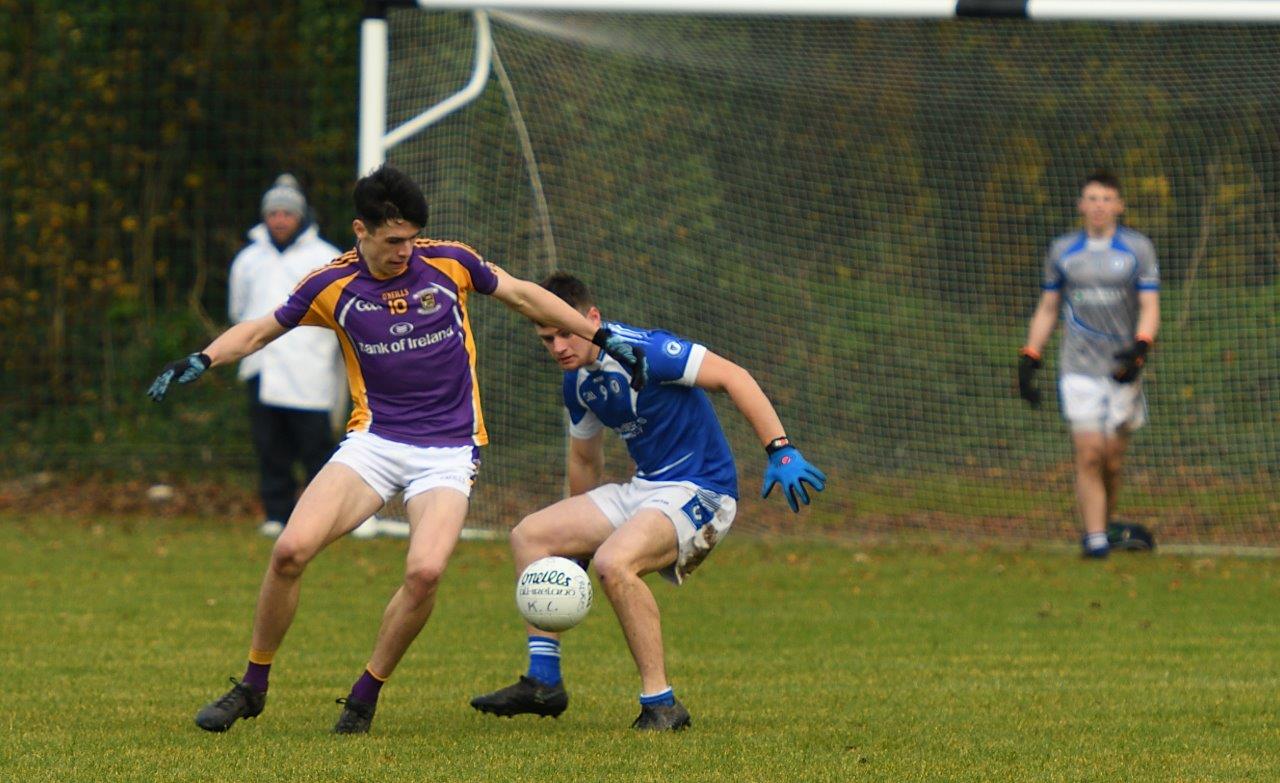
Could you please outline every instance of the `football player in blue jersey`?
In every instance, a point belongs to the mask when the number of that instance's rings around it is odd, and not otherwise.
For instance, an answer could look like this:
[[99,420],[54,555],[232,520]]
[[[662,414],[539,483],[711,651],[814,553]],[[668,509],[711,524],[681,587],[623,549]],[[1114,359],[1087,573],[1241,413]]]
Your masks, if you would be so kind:
[[1125,207],[1116,178],[1100,170],[1089,175],[1083,183],[1078,204],[1084,227],[1059,236],[1051,245],[1044,261],[1040,300],[1029,326],[1027,340],[1020,352],[1018,382],[1020,396],[1035,408],[1042,397],[1033,377],[1042,364],[1042,353],[1060,319],[1065,329],[1058,356],[1059,402],[1063,418],[1069,423],[1074,450],[1076,498],[1084,533],[1081,550],[1087,558],[1106,558],[1110,550],[1109,529],[1124,541],[1126,531],[1140,530],[1147,547],[1152,543],[1150,532],[1140,526],[1114,524],[1123,458],[1132,436],[1147,420],[1147,407],[1141,376],[1160,324],[1159,269],[1153,243],[1148,237],[1120,223]]
[[[826,476],[807,461],[788,438],[773,405],[748,371],[702,346],[664,331],[640,329],[619,323],[604,323],[586,284],[571,275],[557,272],[542,284],[596,323],[642,349],[648,358],[648,383],[637,393],[626,368],[590,342],[558,327],[538,326],[539,337],[564,372],[563,394],[569,420],[568,498],[525,517],[510,534],[517,575],[530,563],[550,555],[591,560],[618,619],[641,678],[640,713],[632,727],[649,730],[678,730],[690,725],[690,714],[676,698],[667,678],[658,606],[643,576],[656,571],[678,585],[727,533],[734,519],[738,494],[736,465],[706,391],[725,392],[752,426],[768,456],[762,491],[764,498],[778,485],[793,511],[810,501],[809,490],[823,490]],[[471,700],[473,708],[496,715],[532,714],[558,716],[567,707],[568,697],[561,677],[559,636],[528,626],[529,671],[515,684]],[[625,484],[603,484],[603,430],[607,427],[621,435],[636,466],[636,474]]]

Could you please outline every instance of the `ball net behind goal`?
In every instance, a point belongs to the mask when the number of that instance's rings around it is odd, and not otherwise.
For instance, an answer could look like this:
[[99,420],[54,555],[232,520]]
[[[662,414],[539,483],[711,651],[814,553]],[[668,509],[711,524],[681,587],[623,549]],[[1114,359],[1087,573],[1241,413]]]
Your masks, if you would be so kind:
[[[1015,394],[1014,367],[1039,290],[1043,254],[1051,238],[1078,225],[1074,202],[1084,175],[1101,166],[1120,177],[1128,207],[1124,222],[1154,238],[1161,263],[1163,330],[1145,377],[1151,415],[1130,448],[1118,517],[1154,527],[1163,544],[1277,546],[1280,398],[1277,392],[1277,226],[1280,30],[1264,26],[846,20],[496,14],[491,17],[498,61],[483,98],[388,153],[425,184],[433,208],[430,235],[465,241],[518,276],[536,279],[555,268],[577,273],[593,286],[606,318],[678,331],[749,369],[773,399],[793,440],[829,475],[828,489],[798,518],[777,498],[758,500],[764,456],[748,426],[722,394],[716,402],[741,468],[738,530],[857,535],[925,531],[970,538],[1076,539],[1071,452],[1054,391],[1056,335],[1041,380],[1048,402],[1033,412]],[[565,441],[559,374],[525,321],[479,296],[474,301],[485,416],[492,436],[474,498],[471,522],[499,530],[563,494]],[[405,10],[391,15],[390,128],[446,97],[466,83],[474,54],[471,16]],[[613,480],[630,475],[625,452],[610,435],[607,472]]]

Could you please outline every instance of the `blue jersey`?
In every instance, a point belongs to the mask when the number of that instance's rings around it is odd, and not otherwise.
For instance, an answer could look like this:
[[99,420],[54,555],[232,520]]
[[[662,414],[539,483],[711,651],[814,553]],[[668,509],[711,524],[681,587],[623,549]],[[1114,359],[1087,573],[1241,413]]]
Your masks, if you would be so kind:
[[593,437],[606,425],[620,434],[637,469],[636,477],[654,481],[686,481],[737,499],[737,471],[730,449],[707,394],[694,383],[707,349],[664,331],[648,331],[617,323],[606,323],[615,335],[644,349],[649,365],[649,381],[639,393],[630,388],[630,375],[620,363],[602,351],[596,363],[565,373],[563,389],[571,437],[582,439]]

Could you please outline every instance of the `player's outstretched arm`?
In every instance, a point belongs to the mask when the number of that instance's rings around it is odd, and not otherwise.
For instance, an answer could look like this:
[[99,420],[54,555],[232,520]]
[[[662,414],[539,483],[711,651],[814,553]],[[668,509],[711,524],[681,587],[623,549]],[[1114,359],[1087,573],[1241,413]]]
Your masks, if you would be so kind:
[[498,284],[492,295],[517,312],[537,324],[556,327],[589,339],[626,367],[631,377],[631,386],[638,391],[646,384],[648,376],[648,364],[642,349],[613,334],[606,328],[597,328],[587,318],[554,294],[535,283],[514,277],[497,267],[492,266],[498,278]]
[[1060,293],[1056,291],[1045,291],[1042,295],[1030,323],[1027,340],[1024,346],[1020,349],[1017,373],[1019,395],[1033,408],[1038,407],[1041,401],[1041,393],[1034,383],[1034,374],[1042,367],[1042,352],[1057,322],[1060,305]]
[[708,350],[699,368],[696,385],[706,390],[727,393],[735,405],[752,426],[770,458],[765,470],[761,496],[766,499],[774,487],[780,485],[784,496],[793,511],[798,512],[799,505],[811,503],[807,486],[821,492],[825,487],[826,476],[822,471],[808,462],[785,434],[782,424],[772,404],[752,375],[742,367]]
[[275,318],[273,313],[259,318],[240,323],[225,331],[201,352],[196,352],[167,364],[148,388],[147,395],[158,402],[164,398],[173,382],[184,384],[194,382],[210,367],[233,362],[261,348],[287,331]]

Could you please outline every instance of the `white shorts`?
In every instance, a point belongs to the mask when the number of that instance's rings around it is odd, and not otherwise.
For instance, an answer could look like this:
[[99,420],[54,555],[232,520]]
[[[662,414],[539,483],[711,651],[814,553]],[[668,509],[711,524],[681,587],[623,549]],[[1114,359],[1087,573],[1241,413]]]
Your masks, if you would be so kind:
[[616,529],[642,509],[651,508],[663,512],[675,527],[677,538],[677,559],[673,565],[660,571],[660,575],[677,585],[700,564],[729,530],[736,514],[736,502],[732,497],[701,488],[691,482],[661,482],[635,478],[624,484],[607,484],[589,491],[587,495],[602,511]]
[[1125,384],[1108,377],[1097,377],[1078,374],[1064,374],[1059,380],[1059,398],[1063,417],[1068,421],[1075,432],[1097,432],[1112,433],[1122,430],[1135,431],[1146,423],[1146,402],[1141,381]]
[[364,431],[356,431],[348,434],[329,461],[346,465],[351,468],[386,501],[402,490],[406,502],[413,496],[440,487],[452,488],[469,497],[479,467],[478,448],[473,446],[441,447],[424,447],[398,443]]

